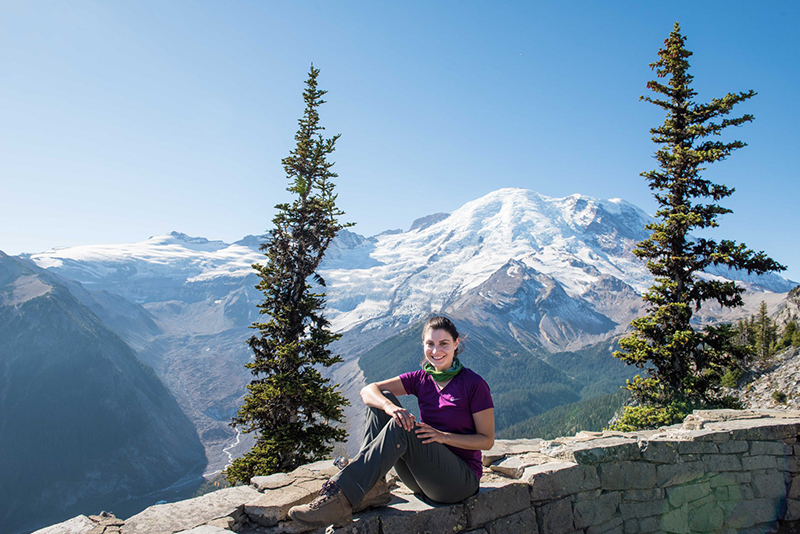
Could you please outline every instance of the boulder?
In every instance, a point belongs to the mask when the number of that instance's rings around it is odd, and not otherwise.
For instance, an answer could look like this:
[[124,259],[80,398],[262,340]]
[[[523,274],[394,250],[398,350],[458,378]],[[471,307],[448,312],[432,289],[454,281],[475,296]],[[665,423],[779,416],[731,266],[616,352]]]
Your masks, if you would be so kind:
[[517,455],[526,453],[539,452],[541,444],[543,443],[543,439],[517,439],[515,440],[499,440],[495,441],[494,446],[488,451],[484,451],[482,455],[483,466],[488,467],[498,461],[511,455]]
[[95,522],[91,521],[86,515],[80,515],[58,524],[52,525],[36,531],[32,534],[87,534],[97,526]]

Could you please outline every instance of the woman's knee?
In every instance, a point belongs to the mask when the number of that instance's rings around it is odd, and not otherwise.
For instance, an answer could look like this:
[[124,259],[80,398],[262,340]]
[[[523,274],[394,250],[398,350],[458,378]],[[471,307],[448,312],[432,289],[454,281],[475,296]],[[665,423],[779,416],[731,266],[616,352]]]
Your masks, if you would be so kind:
[[[385,412],[382,408],[378,408],[370,406],[367,406],[367,411],[368,417],[371,416],[376,418],[380,421],[381,426],[386,424],[390,418]],[[397,397],[387,390],[382,392],[386,398],[396,405],[402,407]]]
[[390,419],[385,428],[387,434],[395,434],[400,435],[409,433],[394,419]]

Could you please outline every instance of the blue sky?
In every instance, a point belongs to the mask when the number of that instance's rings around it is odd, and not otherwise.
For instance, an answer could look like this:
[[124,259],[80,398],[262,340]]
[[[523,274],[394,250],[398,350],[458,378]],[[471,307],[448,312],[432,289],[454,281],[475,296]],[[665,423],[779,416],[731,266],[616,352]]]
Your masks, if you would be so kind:
[[787,277],[800,281],[800,182],[797,169],[800,79],[800,4],[795,2],[693,1],[652,2],[602,1],[540,2],[373,1],[234,2],[203,1],[69,2],[4,1],[0,18],[0,250],[13,254],[70,245],[133,242],[174,230],[228,242],[269,229],[274,205],[289,198],[280,160],[288,154],[302,109],[301,93],[310,63],[321,69],[320,86],[330,92],[320,114],[329,134],[342,133],[335,155],[339,204],[361,235],[408,227],[416,217],[453,209],[500,187],[525,187],[556,198],[576,192],[602,198],[622,197],[653,214],[656,206],[640,172],[655,168],[648,129],[664,121],[661,110],[638,100],[652,74],[648,66],[676,20],[687,37],[698,102],[752,88],[760,94],[735,110],[756,115],[756,121],[725,134],[723,140],[741,139],[750,145],[707,170],[704,176],[737,188],[713,237],[738,239],[788,265]]

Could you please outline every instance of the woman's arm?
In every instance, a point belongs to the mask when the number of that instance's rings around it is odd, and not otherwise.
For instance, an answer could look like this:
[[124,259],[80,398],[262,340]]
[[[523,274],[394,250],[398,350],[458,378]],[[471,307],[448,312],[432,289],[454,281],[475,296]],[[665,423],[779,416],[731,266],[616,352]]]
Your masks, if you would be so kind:
[[417,423],[416,434],[423,439],[423,443],[440,443],[468,450],[490,450],[494,443],[495,428],[494,413],[493,407],[473,414],[473,418],[476,429],[476,434],[467,435],[444,432],[436,429],[424,423]]
[[361,390],[361,397],[365,405],[382,410],[396,421],[401,427],[407,431],[411,431],[414,427],[415,423],[414,415],[403,408],[396,405],[383,395],[382,391],[388,391],[397,396],[403,396],[407,394],[400,378],[395,377],[390,379],[374,383],[370,383]]

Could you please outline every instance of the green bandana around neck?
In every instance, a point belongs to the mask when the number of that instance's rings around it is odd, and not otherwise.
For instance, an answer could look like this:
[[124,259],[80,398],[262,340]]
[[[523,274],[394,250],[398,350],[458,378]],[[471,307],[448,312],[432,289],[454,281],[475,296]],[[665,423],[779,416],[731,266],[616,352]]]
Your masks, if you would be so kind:
[[427,360],[423,366],[424,371],[432,377],[437,382],[443,382],[451,379],[457,375],[464,367],[456,356],[449,370],[437,371],[433,365],[429,362]]

